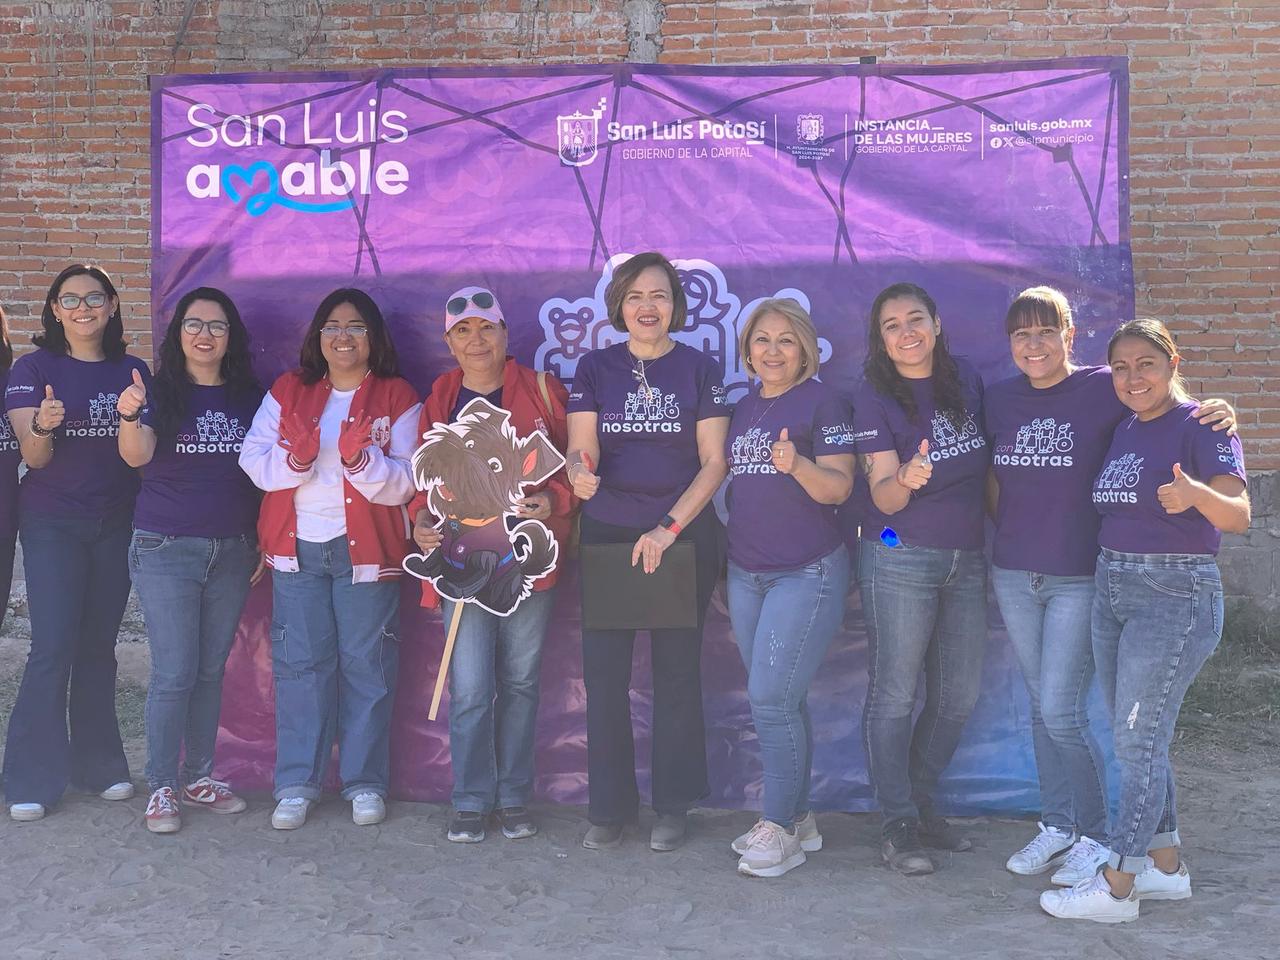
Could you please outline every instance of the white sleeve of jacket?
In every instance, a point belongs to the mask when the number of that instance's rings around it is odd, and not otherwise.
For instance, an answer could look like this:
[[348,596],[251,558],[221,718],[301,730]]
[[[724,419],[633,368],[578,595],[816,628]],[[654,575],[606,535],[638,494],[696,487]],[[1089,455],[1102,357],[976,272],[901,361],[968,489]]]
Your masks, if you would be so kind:
[[406,505],[415,493],[411,467],[412,455],[421,442],[417,430],[421,404],[415,404],[403,413],[391,427],[390,454],[385,454],[380,446],[371,445],[365,449],[366,457],[361,460],[356,469],[344,469],[348,482],[371,503],[390,506]]
[[313,477],[314,466],[303,472],[294,471],[288,464],[288,453],[279,444],[279,427],[281,406],[269,391],[265,396],[244,439],[239,459],[239,465],[258,488],[268,492],[296,488]]

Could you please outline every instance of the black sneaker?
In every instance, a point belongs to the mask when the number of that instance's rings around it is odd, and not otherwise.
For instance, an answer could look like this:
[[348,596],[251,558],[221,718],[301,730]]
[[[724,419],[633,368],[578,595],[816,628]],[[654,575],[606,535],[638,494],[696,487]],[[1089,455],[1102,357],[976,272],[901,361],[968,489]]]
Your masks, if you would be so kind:
[[922,810],[918,824],[918,836],[923,845],[929,848],[953,852],[969,851],[973,846],[970,839],[959,834],[949,822],[931,811]]
[[478,843],[485,839],[485,824],[486,816],[478,812],[455,810],[448,829],[447,837],[449,841],[460,843]]
[[886,825],[882,842],[881,853],[883,862],[904,875],[908,876],[930,874],[935,870],[934,863],[923,848],[918,833],[916,820],[912,818],[901,818]]
[[537,834],[538,829],[529,812],[523,805],[496,809],[496,814],[504,836],[509,839],[521,839],[531,837]]

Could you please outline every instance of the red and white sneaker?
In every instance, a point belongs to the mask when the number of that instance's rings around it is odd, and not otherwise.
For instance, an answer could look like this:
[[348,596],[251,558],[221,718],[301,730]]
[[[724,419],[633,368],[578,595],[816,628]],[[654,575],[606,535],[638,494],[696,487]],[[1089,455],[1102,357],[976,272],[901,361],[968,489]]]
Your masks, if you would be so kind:
[[181,816],[179,802],[171,787],[161,787],[151,794],[145,813],[145,824],[150,833],[176,833],[181,827]]
[[234,794],[227,783],[215,780],[209,777],[204,777],[186,785],[183,791],[183,801],[219,814],[232,814],[241,812],[246,809],[247,803],[244,799]]

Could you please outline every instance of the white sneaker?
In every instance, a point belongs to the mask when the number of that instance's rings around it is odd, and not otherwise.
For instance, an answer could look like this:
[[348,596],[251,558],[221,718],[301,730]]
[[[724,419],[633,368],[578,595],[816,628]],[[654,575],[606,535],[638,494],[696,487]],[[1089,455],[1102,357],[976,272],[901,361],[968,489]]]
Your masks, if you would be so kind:
[[382,822],[386,816],[385,804],[381,796],[372,792],[365,792],[356,795],[352,800],[352,818],[354,823],[358,825],[372,825]]
[[[816,852],[821,850],[823,846],[823,838],[817,828],[816,817],[813,811],[809,811],[801,820],[796,821],[795,826],[801,849],[807,852]],[[731,844],[731,850],[740,857],[746,853],[750,845],[750,839],[754,832],[762,826],[766,821],[762,818],[748,831],[736,838]]]
[[1070,887],[1092,878],[1109,860],[1109,850],[1089,837],[1081,836],[1067,853],[1062,865],[1051,877],[1051,883],[1059,886]]
[[738,863],[738,872],[745,875],[760,877],[778,877],[806,862],[806,855],[800,845],[798,831],[787,832],[784,828],[765,819],[752,831],[750,844]]
[[1043,909],[1052,916],[1067,919],[1082,919],[1105,923],[1118,923],[1136,920],[1139,915],[1139,902],[1133,895],[1120,899],[1114,897],[1103,873],[1099,872],[1092,877],[1067,889],[1046,891],[1041,894],[1040,903]]
[[1076,839],[1073,832],[1064,831],[1060,828],[1038,823],[1040,833],[1016,853],[1010,856],[1006,863],[1006,868],[1015,874],[1028,876],[1036,875],[1058,866],[1063,862]]
[[1180,863],[1178,870],[1172,874],[1168,874],[1156,867],[1152,860],[1148,858],[1146,869],[1135,876],[1133,893],[1133,897],[1138,900],[1180,900],[1190,898],[1192,894],[1191,882],[1185,862]]
[[301,797],[288,797],[279,801],[271,817],[271,826],[278,830],[294,830],[305,824],[312,800]]
[[119,801],[131,799],[135,795],[134,785],[130,782],[119,782],[107,788],[99,794],[100,798],[109,801]]
[[16,803],[10,805],[9,812],[11,819],[15,821],[28,822],[42,819],[46,814],[46,809],[44,805],[37,803]]

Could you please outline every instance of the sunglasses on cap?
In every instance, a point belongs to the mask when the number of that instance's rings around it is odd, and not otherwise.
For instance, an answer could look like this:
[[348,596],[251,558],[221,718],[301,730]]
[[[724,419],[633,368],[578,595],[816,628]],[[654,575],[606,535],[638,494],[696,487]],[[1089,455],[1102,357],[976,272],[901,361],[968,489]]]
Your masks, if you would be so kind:
[[450,315],[457,316],[463,313],[468,303],[472,303],[481,310],[487,310],[493,307],[495,300],[494,296],[488,291],[479,291],[469,297],[463,296],[454,297],[447,302],[446,309]]

